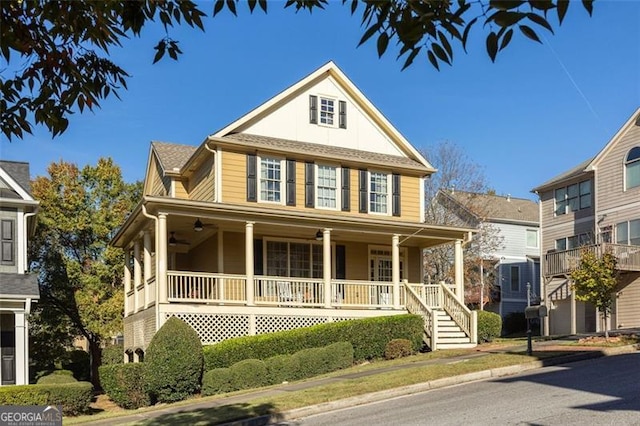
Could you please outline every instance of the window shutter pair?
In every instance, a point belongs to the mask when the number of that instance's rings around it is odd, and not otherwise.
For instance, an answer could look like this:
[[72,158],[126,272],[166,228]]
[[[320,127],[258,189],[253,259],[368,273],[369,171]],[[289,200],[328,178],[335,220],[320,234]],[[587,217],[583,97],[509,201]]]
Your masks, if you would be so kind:
[[[315,95],[309,95],[309,122],[312,124],[318,124],[318,97]],[[338,101],[338,113],[339,115],[338,120],[339,128],[347,129],[347,106],[346,101]]]
[[15,263],[14,247],[15,249],[14,220],[1,220],[0,231],[1,253],[1,264],[12,265]]
[[[359,172],[359,213],[368,213],[368,174],[367,170],[361,169]],[[401,176],[398,174],[392,174],[392,216],[401,216]]]

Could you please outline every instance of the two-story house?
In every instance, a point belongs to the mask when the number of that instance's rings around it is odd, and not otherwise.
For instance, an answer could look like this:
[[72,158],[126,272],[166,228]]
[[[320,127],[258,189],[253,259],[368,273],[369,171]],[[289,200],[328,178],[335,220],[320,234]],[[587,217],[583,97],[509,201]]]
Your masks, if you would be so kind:
[[152,142],[148,160],[143,198],[112,240],[114,245],[126,250],[124,340],[130,361],[142,357],[151,338],[169,316],[177,316],[192,325],[205,345],[233,337],[265,333],[328,322],[412,312],[424,315],[429,344],[435,349],[438,321],[454,321],[458,330],[447,336],[443,329],[438,338],[472,345],[476,342],[474,317],[461,302],[463,280],[461,266],[456,277],[456,295],[448,288],[422,286],[422,248],[448,243],[455,245],[461,264],[463,243],[471,237],[471,229],[425,225],[424,220],[424,179],[436,171],[331,61],[271,99],[205,139],[199,146]]
[[482,275],[492,277],[494,282],[488,282],[486,296],[492,295],[484,309],[496,312],[504,318],[511,313],[523,313],[526,306],[540,302],[540,262],[539,229],[539,207],[537,203],[530,200],[492,194],[484,194],[461,191],[448,191],[440,190],[437,195],[437,202],[455,216],[460,224],[480,229],[479,235],[476,239],[478,256],[482,259]]
[[27,246],[29,237],[35,229],[35,217],[39,203],[30,195],[30,185],[29,164],[24,162],[0,161],[0,369],[0,385],[29,384],[29,352],[28,317],[32,304],[39,299],[39,290],[36,276],[28,274]]
[[[640,107],[635,112],[596,156],[561,174],[534,189],[541,199],[541,224],[543,261],[544,295],[550,314],[546,322],[546,333],[559,334],[626,328],[640,327]],[[613,313],[610,324],[604,324],[593,306],[588,303],[577,301],[571,288],[570,273],[579,265],[580,251],[586,248],[600,253],[609,250],[616,254],[620,274],[619,287],[614,295]]]

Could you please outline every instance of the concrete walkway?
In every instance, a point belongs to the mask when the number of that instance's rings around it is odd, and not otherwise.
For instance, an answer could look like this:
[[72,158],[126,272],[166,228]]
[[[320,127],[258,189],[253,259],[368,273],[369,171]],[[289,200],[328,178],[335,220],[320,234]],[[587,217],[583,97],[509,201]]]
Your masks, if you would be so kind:
[[[606,348],[594,346],[574,346],[577,340],[583,336],[571,336],[563,338],[533,343],[534,352],[547,351],[567,351],[576,353],[526,363],[438,379],[428,382],[366,394],[354,397],[279,413],[276,420],[268,415],[230,423],[234,425],[264,425],[319,413],[400,396],[467,382],[515,374],[537,368],[604,356],[640,351],[640,345],[634,345]],[[461,356],[429,360],[337,376],[328,378],[310,379],[305,381],[275,386],[268,389],[247,392],[237,395],[207,401],[197,400],[144,410],[127,415],[101,420],[87,420],[94,426],[121,425],[144,421],[152,421],[154,425],[163,424],[162,416],[213,409],[226,406],[241,406],[259,398],[282,395],[293,392],[378,374],[404,369],[430,365],[450,364],[485,356],[491,353],[526,351],[526,344],[507,347],[488,344],[480,346],[474,351]],[[566,344],[573,343],[572,347]]]

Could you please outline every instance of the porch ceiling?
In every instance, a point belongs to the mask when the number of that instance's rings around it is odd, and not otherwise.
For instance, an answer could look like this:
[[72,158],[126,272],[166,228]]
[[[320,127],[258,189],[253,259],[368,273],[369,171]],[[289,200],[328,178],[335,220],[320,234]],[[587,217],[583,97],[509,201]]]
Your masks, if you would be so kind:
[[[266,237],[276,237],[315,240],[316,232],[325,228],[331,229],[331,241],[356,242],[389,245],[393,234],[400,235],[401,246],[428,247],[467,238],[473,229],[428,225],[421,223],[397,221],[346,216],[324,215],[313,212],[304,212],[281,209],[265,209],[258,206],[242,206],[151,197],[146,197],[143,201],[148,212],[155,217],[159,213],[167,213],[167,232],[173,232],[177,241],[185,243],[176,245],[176,251],[185,251],[207,239],[220,229],[229,232],[244,233],[246,221],[254,222],[254,234],[255,238]],[[141,209],[136,209],[113,240],[114,245],[124,247],[144,229],[154,230],[153,221],[142,214]],[[193,225],[197,218],[205,225],[202,231],[196,232]]]

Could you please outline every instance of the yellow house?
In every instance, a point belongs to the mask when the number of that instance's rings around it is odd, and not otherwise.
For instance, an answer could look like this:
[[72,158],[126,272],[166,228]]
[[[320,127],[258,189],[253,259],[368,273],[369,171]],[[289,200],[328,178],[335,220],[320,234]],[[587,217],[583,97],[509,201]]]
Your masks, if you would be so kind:
[[[424,224],[424,179],[436,172],[426,159],[408,142],[331,61],[281,93],[204,140],[198,147],[156,142],[150,148],[143,198],[113,239],[113,244],[126,250],[124,340],[129,360],[139,360],[154,334],[169,316],[177,316],[192,325],[205,345],[233,337],[265,333],[328,322],[411,312],[424,315],[426,340],[432,349],[476,344],[475,316],[463,305],[462,247],[471,237],[471,230]],[[422,249],[443,244],[455,244],[456,287],[422,284]]]

